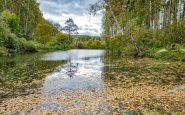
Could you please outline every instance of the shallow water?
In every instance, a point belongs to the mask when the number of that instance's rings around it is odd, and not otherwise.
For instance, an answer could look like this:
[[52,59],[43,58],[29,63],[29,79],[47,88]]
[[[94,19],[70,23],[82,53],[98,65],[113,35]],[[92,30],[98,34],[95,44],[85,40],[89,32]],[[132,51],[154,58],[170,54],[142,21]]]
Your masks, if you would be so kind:
[[84,89],[93,88],[99,90],[103,90],[102,71],[103,73],[103,63],[101,57],[103,56],[104,52],[103,50],[70,50],[66,52],[60,52],[50,53],[43,56],[42,60],[48,60],[46,61],[57,60],[68,60],[68,62],[66,64],[58,66],[52,73],[48,74],[43,85],[43,89],[44,93],[51,93],[56,90],[65,89]]
[[171,113],[174,114],[184,114],[185,110],[185,92],[184,88],[185,80],[185,62],[172,62],[145,58],[136,60],[130,58],[114,59],[114,56],[110,57],[105,56],[105,50],[78,50],[74,49],[74,50],[43,53],[39,53],[8,58],[0,58],[0,87],[1,89],[0,94],[1,98],[0,105],[0,111],[4,114],[19,113],[21,112],[31,114],[46,114],[50,113],[75,114],[152,114],[150,115]]

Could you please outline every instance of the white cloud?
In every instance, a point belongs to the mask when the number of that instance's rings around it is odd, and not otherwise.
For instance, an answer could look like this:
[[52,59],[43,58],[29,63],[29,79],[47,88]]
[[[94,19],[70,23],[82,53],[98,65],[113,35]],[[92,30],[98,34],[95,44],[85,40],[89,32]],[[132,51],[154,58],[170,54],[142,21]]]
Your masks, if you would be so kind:
[[45,19],[50,19],[61,24],[63,27],[65,22],[68,18],[73,18],[74,21],[80,29],[78,32],[80,34],[96,35],[100,35],[102,32],[102,22],[103,12],[101,11],[98,12],[96,16],[90,16],[88,13],[88,8],[90,3],[94,2],[96,1],[88,0],[37,0],[40,4],[40,8],[42,12]]

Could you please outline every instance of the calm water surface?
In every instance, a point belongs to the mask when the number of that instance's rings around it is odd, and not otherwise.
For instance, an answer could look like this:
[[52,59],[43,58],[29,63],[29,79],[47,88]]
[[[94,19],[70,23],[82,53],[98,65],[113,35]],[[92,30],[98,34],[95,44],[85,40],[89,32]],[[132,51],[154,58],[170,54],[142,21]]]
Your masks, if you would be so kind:
[[136,60],[127,58],[115,59],[114,55],[110,56],[105,55],[105,50],[81,50],[73,49],[73,50],[31,54],[11,57],[0,57],[0,114],[5,114],[24,112],[34,114],[38,114],[52,112],[67,114],[111,114],[129,114],[133,115],[138,114],[165,114],[169,113],[176,114],[185,114],[185,62],[176,62],[157,60],[146,58]]
[[[101,75],[103,70],[103,62],[101,57],[103,56],[104,52],[103,50],[71,50],[67,51],[60,51],[48,53],[39,53],[33,54],[23,55],[12,57],[1,57],[0,60],[0,88],[3,90],[10,90],[15,91],[13,90],[17,89],[23,85],[32,82],[32,81],[41,79],[45,77],[43,88],[44,92],[51,92],[52,90],[64,88],[68,89],[83,88],[87,88],[91,87],[100,89],[101,91],[103,88],[102,79]],[[4,93],[6,92],[0,91],[2,97]]]
[[103,62],[102,57],[104,53],[104,51],[102,50],[70,50],[66,52],[56,52],[45,54],[41,59],[41,60],[48,61],[56,61],[67,60],[67,63],[59,66],[55,68],[55,69],[52,73],[48,74],[45,80],[43,87],[43,91],[46,93],[51,93],[56,90],[63,89],[83,89],[94,88],[98,90],[103,90],[103,86],[102,75],[104,65]]

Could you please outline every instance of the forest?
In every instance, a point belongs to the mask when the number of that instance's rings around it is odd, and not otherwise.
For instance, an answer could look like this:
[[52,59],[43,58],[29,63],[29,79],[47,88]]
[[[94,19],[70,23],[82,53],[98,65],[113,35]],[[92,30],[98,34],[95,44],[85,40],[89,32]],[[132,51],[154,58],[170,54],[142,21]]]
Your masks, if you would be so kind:
[[92,14],[94,14],[103,7],[106,9],[105,14],[103,21],[103,25],[104,29],[103,36],[106,42],[106,48],[110,50],[114,53],[118,53],[118,56],[130,55],[135,57],[140,56],[138,57],[146,56],[158,59],[160,58],[164,59],[183,60],[185,59],[184,55],[185,39],[185,1],[183,0],[103,0],[103,6],[101,2],[91,5],[90,12]]

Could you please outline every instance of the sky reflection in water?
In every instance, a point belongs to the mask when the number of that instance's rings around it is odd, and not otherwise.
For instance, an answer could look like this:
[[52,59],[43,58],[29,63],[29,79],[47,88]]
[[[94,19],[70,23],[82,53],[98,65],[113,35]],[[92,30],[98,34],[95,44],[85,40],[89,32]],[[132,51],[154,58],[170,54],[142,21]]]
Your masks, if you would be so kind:
[[102,61],[101,57],[104,53],[104,51],[102,50],[68,50],[70,51],[57,52],[49,53],[43,56],[42,60],[48,61],[55,60],[68,60],[68,63],[64,65],[62,65],[56,68],[53,73],[50,74],[46,77],[45,82],[43,86],[43,90],[45,94],[50,94],[57,90],[64,89],[84,89],[93,88],[97,90],[102,90],[103,88],[102,76],[103,66],[104,66]]

